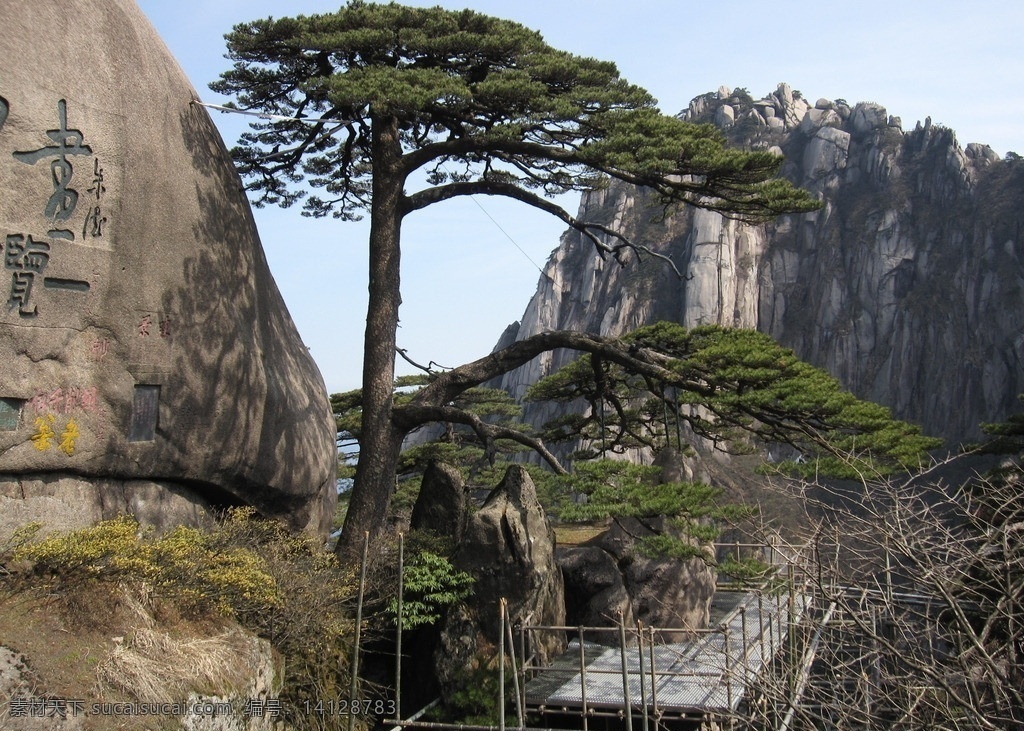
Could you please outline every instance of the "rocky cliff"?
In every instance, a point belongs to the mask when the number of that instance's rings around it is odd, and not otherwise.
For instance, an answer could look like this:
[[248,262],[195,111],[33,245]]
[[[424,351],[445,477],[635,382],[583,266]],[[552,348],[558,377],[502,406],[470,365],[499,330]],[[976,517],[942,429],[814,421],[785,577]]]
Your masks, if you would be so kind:
[[[657,259],[632,260],[625,268],[599,258],[590,244],[570,231],[550,258],[521,322],[509,327],[501,344],[550,329],[580,329],[612,336],[660,319],[688,324],[712,323],[760,329],[840,379],[855,395],[889,405],[898,417],[922,424],[927,432],[957,441],[977,436],[979,422],[1000,418],[1016,407],[1016,395],[1024,391],[1024,240],[1024,161],[1000,158],[991,148],[980,144],[959,145],[953,131],[925,122],[908,131],[879,104],[821,100],[812,104],[783,84],[759,101],[742,90],[725,89],[696,98],[682,116],[694,121],[715,123],[737,145],[774,150],[785,157],[782,175],[817,194],[824,206],[814,213],[783,217],[767,225],[747,226],[708,212],[685,208],[662,220],[642,190],[618,184],[582,198],[580,217],[621,225],[631,236],[672,259],[682,278]],[[573,357],[571,353],[550,353],[505,376],[501,385],[519,397],[530,383]],[[552,415],[544,406],[532,406],[527,416],[536,423]]]

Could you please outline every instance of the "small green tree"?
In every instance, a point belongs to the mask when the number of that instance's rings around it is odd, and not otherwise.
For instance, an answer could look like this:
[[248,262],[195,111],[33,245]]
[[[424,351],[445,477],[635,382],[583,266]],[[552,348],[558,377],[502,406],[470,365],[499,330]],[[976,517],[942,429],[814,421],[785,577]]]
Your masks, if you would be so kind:
[[[553,214],[588,238],[601,254],[621,259],[644,248],[611,227],[579,220],[551,201],[550,195],[599,188],[609,177],[651,189],[662,206],[689,204],[754,221],[818,207],[815,200],[776,176],[782,160],[770,152],[730,150],[713,126],[689,124],[660,112],[648,92],[621,79],[614,65],[552,49],[537,33],[515,23],[472,12],[371,4],[355,0],[334,13],[238,24],[226,38],[232,66],[212,88],[237,98],[238,107],[277,116],[244,135],[233,153],[257,205],[291,205],[303,198],[305,214],[351,220],[369,213],[369,301],[363,352],[361,447],[353,493],[338,551],[351,556],[358,550],[364,530],[375,534],[383,527],[404,435],[449,403],[421,396],[419,411],[396,412],[393,387],[400,294],[401,225],[406,215],[463,195],[502,195]],[[543,338],[531,346],[558,347]]]
[[661,467],[641,465],[616,460],[600,459],[576,464],[572,474],[560,478],[566,489],[577,495],[586,495],[585,503],[576,501],[562,505],[559,515],[564,521],[589,521],[610,517],[631,517],[644,519],[662,516],[668,519],[670,529],[642,539],[639,543],[640,552],[652,557],[668,557],[682,559],[700,557],[710,561],[704,546],[718,537],[722,525],[748,515],[749,510],[741,506],[723,503],[721,490],[699,482],[661,482]]
[[[405,568],[403,578],[402,624],[404,629],[413,629],[438,622],[447,608],[467,599],[472,593],[473,577],[466,573],[456,570],[448,559],[429,550],[423,549],[415,553]],[[398,597],[392,597],[387,604],[388,613],[398,619]]]

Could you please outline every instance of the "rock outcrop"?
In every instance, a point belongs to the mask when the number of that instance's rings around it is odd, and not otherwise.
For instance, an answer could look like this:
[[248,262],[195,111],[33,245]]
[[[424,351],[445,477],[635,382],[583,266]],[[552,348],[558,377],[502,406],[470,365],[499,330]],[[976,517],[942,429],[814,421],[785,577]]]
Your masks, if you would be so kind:
[[[926,121],[907,131],[880,104],[819,100],[813,106],[785,84],[761,100],[725,88],[694,100],[683,116],[698,121],[715,121],[732,142],[785,155],[783,174],[824,201],[821,210],[750,227],[705,211],[685,209],[661,221],[642,191],[618,183],[582,198],[580,217],[623,227],[632,238],[671,258],[684,277],[680,280],[665,264],[649,258],[621,268],[598,257],[590,243],[568,232],[548,262],[521,322],[505,332],[501,344],[551,329],[573,329],[613,335],[663,319],[693,325],[708,323],[757,328],[795,350],[800,357],[829,371],[857,396],[886,404],[901,418],[920,423],[928,433],[958,441],[979,436],[978,423],[1000,419],[1017,408],[1016,394],[1024,392],[1024,323],[1020,316],[1024,277],[1024,161],[1003,160],[984,144],[959,145],[953,132]],[[535,380],[575,357],[570,352],[548,353],[504,377],[501,385],[517,397]],[[557,407],[541,405],[527,408],[527,420],[539,424],[556,414]]]
[[[656,536],[670,536],[697,548],[710,560],[714,550],[712,546],[699,546],[663,516],[643,518],[613,517],[607,531],[583,545],[558,547],[556,557],[563,574],[567,624],[597,627],[617,625],[620,617],[628,627],[640,620],[644,625],[678,631],[662,633],[664,637],[682,639],[692,630],[707,628],[711,603],[716,588],[717,572],[712,561],[696,556],[685,560],[652,556],[645,553],[642,544],[645,539]],[[684,460],[676,450],[664,449],[657,456],[655,462],[662,469],[661,482],[692,481],[692,460]],[[616,633],[604,637],[614,645],[620,640]]]
[[[554,533],[537,498],[536,489],[527,471],[516,464],[509,467],[502,482],[491,492],[480,509],[467,515],[463,536],[452,560],[453,566],[474,576],[472,603],[452,608],[444,620],[435,657],[436,676],[445,697],[466,683],[470,672],[481,667],[481,662],[495,656],[500,631],[499,601],[507,600],[508,614],[512,624],[561,625],[565,616],[562,576],[556,562]],[[548,662],[565,644],[560,632],[535,635],[533,649],[541,663]],[[462,522],[446,520],[445,525],[457,525]]]
[[419,493],[411,514],[410,525],[413,529],[426,530],[452,540],[453,545],[459,545],[465,532],[468,516],[465,484],[459,471],[450,465],[432,461],[424,472]]
[[4,251],[0,346],[0,515],[55,521],[64,529],[128,508],[150,522],[195,515],[210,507],[247,503],[296,527],[325,532],[336,500],[334,430],[324,383],[295,329],[268,268],[240,181],[217,131],[179,67],[132,0],[43,0],[5,3],[0,8],[0,225]]

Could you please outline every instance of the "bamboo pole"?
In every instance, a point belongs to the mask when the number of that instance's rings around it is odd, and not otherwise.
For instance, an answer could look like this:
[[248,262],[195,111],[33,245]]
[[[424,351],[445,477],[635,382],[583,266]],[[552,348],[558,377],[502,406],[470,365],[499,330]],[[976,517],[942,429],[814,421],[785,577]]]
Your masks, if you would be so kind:
[[625,714],[626,726],[627,731],[633,731],[632,720],[632,708],[629,691],[626,651],[625,629],[624,618],[620,612],[619,617],[620,651],[621,661],[621,669],[623,689],[623,701]]
[[504,686],[504,666],[505,652],[504,611],[505,599],[501,598],[499,602],[499,654],[498,663],[499,681],[498,685],[499,705],[499,727],[500,731],[505,731],[505,709]]
[[503,604],[504,618],[506,636],[511,652],[510,656],[511,658],[513,678],[513,685],[515,696],[517,717],[519,729],[523,729],[525,726],[524,717],[525,713],[524,708],[524,702],[521,694],[518,671],[516,663],[514,638],[511,623],[511,618],[509,614],[506,600]]
[[655,647],[655,638],[654,627],[649,627],[650,635],[649,650],[651,674],[651,688],[652,710],[654,721],[654,731],[658,731],[660,716],[657,701],[657,681],[654,645]]
[[742,647],[742,663],[744,683],[747,683],[748,671],[748,633],[746,611],[746,606],[744,603],[740,608]]
[[583,626],[581,625],[578,630],[579,645],[580,678],[581,686],[581,703],[582,723],[583,731],[588,731],[588,712],[586,688],[586,671],[585,652],[583,636]]
[[395,716],[401,719],[401,698],[402,654],[403,608],[404,580],[404,534],[399,532],[398,583],[396,622],[395,698]]
[[795,608],[795,584],[794,567],[791,562],[787,567],[788,579],[788,592],[787,607],[788,611],[787,624],[787,628],[788,662],[793,669],[791,676],[791,688],[795,688],[796,678],[796,669],[795,665],[796,645]]
[[787,711],[777,731],[788,731],[793,721],[796,710],[807,687],[812,666],[825,628],[829,623],[837,607],[836,601],[832,601],[812,639],[808,647],[799,669],[797,681],[789,701]]
[[723,637],[724,661],[724,680],[726,687],[727,705],[731,713],[733,709],[732,667],[731,661],[730,644],[730,633],[728,625],[723,623],[720,627]]
[[766,653],[765,638],[765,633],[771,630],[771,623],[770,616],[765,615],[763,603],[763,593],[759,588],[756,593],[758,606],[759,626],[759,637],[761,653],[761,660],[762,668],[767,669],[767,665],[768,661]]
[[644,660],[643,651],[643,629],[641,620],[637,620],[638,661],[640,690],[642,713],[642,727],[643,731],[648,731],[648,712],[645,673],[643,671]]
[[369,538],[369,532],[365,531],[364,536],[361,563],[359,588],[357,602],[357,608],[353,646],[353,654],[351,668],[350,695],[349,702],[348,731],[354,731],[355,715],[352,710],[357,702],[359,661],[360,647],[362,614],[365,590],[366,572]]

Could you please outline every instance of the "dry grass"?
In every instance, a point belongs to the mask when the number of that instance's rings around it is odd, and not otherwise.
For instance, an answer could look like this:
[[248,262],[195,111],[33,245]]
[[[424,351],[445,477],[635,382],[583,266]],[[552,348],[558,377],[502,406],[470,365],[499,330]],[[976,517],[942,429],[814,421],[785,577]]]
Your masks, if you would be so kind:
[[147,627],[137,628],[132,637],[119,644],[97,668],[97,674],[102,688],[114,688],[147,703],[169,703],[182,700],[191,691],[201,691],[211,694],[223,694],[244,689],[257,662],[254,642],[234,631],[227,631],[213,637],[178,637]]
[[557,544],[561,546],[576,546],[581,545],[600,536],[607,531],[607,525],[573,524],[563,524],[554,527]]

